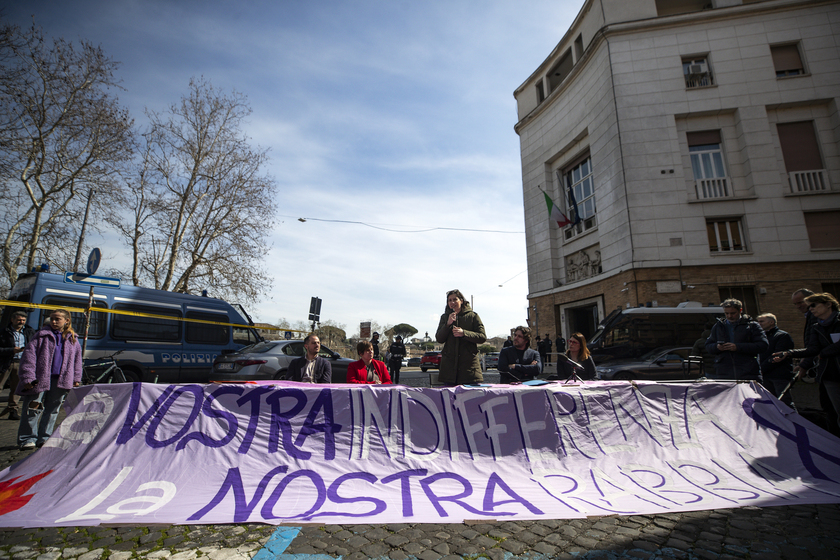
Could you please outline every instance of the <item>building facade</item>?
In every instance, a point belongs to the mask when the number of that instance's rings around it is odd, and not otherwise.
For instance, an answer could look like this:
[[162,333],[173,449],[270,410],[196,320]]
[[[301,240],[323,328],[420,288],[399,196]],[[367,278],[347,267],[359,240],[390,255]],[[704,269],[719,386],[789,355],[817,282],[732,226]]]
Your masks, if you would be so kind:
[[[840,7],[839,1],[643,0],[588,0],[554,51],[516,91],[523,177],[531,325],[541,333],[593,333],[598,322],[617,308],[676,305],[684,300],[716,305],[729,296],[743,300],[750,316],[772,311],[801,344],[802,319],[790,304],[791,293],[801,287],[840,294]],[[578,223],[561,227],[549,218],[546,196],[568,217],[578,216]]]

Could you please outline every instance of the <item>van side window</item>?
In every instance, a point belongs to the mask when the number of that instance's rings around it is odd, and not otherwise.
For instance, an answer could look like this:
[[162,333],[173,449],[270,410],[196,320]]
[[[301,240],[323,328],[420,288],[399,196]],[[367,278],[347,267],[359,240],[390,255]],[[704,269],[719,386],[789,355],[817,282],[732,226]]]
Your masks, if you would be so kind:
[[[101,338],[104,336],[106,327],[106,314],[101,312],[92,311],[88,334],[88,338]],[[88,299],[62,298],[53,296],[44,298],[41,303],[66,308],[82,308],[86,309],[88,304]],[[77,332],[80,337],[84,337],[84,313],[81,312],[71,311],[71,322],[73,329]],[[51,310],[41,310],[39,326],[48,321]],[[94,307],[104,308],[107,306],[104,302],[94,300]]]
[[253,328],[233,327],[233,343],[248,345],[256,343],[258,340],[256,336]]
[[[179,321],[148,317],[118,314],[114,314],[111,337],[120,340],[137,340],[167,342],[181,342],[181,322]],[[127,303],[119,303],[112,306],[116,310],[136,312],[146,314],[163,315],[175,317],[181,317],[180,310]]]
[[[228,343],[230,339],[230,328],[229,326],[187,322],[185,329],[185,339],[187,343],[224,345]],[[193,311],[186,311],[186,318],[223,323],[229,323],[230,321],[227,315]]]

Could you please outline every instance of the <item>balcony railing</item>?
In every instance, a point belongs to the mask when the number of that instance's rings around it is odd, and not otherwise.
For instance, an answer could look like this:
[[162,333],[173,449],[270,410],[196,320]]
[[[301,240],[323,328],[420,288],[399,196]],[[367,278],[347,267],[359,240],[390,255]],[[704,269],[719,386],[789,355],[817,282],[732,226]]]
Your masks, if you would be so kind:
[[828,183],[824,168],[817,170],[812,170],[791,172],[789,175],[790,184],[792,193],[820,192],[829,190]]
[[687,88],[692,88],[705,87],[715,85],[711,74],[707,72],[702,74],[689,74],[685,75],[685,82]]
[[728,179],[725,177],[718,177],[720,178],[701,179],[696,182],[697,198],[702,200],[703,199],[725,198],[729,196],[728,183]]

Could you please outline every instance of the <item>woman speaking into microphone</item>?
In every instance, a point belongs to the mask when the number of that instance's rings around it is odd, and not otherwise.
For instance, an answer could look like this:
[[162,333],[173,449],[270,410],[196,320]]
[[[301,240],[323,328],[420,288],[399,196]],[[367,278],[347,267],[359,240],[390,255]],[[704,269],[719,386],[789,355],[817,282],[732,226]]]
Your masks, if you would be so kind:
[[462,293],[458,289],[447,292],[447,307],[440,320],[435,339],[443,345],[439,369],[439,382],[448,385],[475,384],[483,381],[478,349],[478,345],[486,341],[486,336],[484,327],[478,314],[471,310]]

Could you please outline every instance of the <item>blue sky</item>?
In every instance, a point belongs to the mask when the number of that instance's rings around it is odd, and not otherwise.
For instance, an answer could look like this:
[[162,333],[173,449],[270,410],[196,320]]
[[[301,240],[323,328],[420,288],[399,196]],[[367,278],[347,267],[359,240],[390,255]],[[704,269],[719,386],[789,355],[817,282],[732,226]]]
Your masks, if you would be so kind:
[[[277,182],[277,224],[266,224],[273,246],[264,263],[275,281],[268,295],[252,310],[256,321],[305,320],[311,296],[323,299],[322,317],[345,325],[349,335],[358,331],[359,321],[374,320],[381,324],[407,323],[432,335],[445,305],[445,292],[456,287],[472,298],[489,336],[506,334],[509,328],[525,323],[528,294],[519,150],[513,92],[551,52],[580,9],[579,1],[429,1],[279,2],[261,1],[30,1],[1,3],[3,20],[28,27],[32,15],[48,36],[91,41],[122,64],[117,74],[126,90],[117,94],[141,127],[145,108],[161,112],[185,94],[191,76],[205,76],[217,87],[246,94],[253,110],[246,129],[254,144],[271,149],[268,171]],[[103,251],[103,266],[119,266],[125,250],[108,237],[98,241]],[[439,231],[418,232],[430,228],[458,228],[519,233]],[[328,220],[365,222],[377,228]]]

